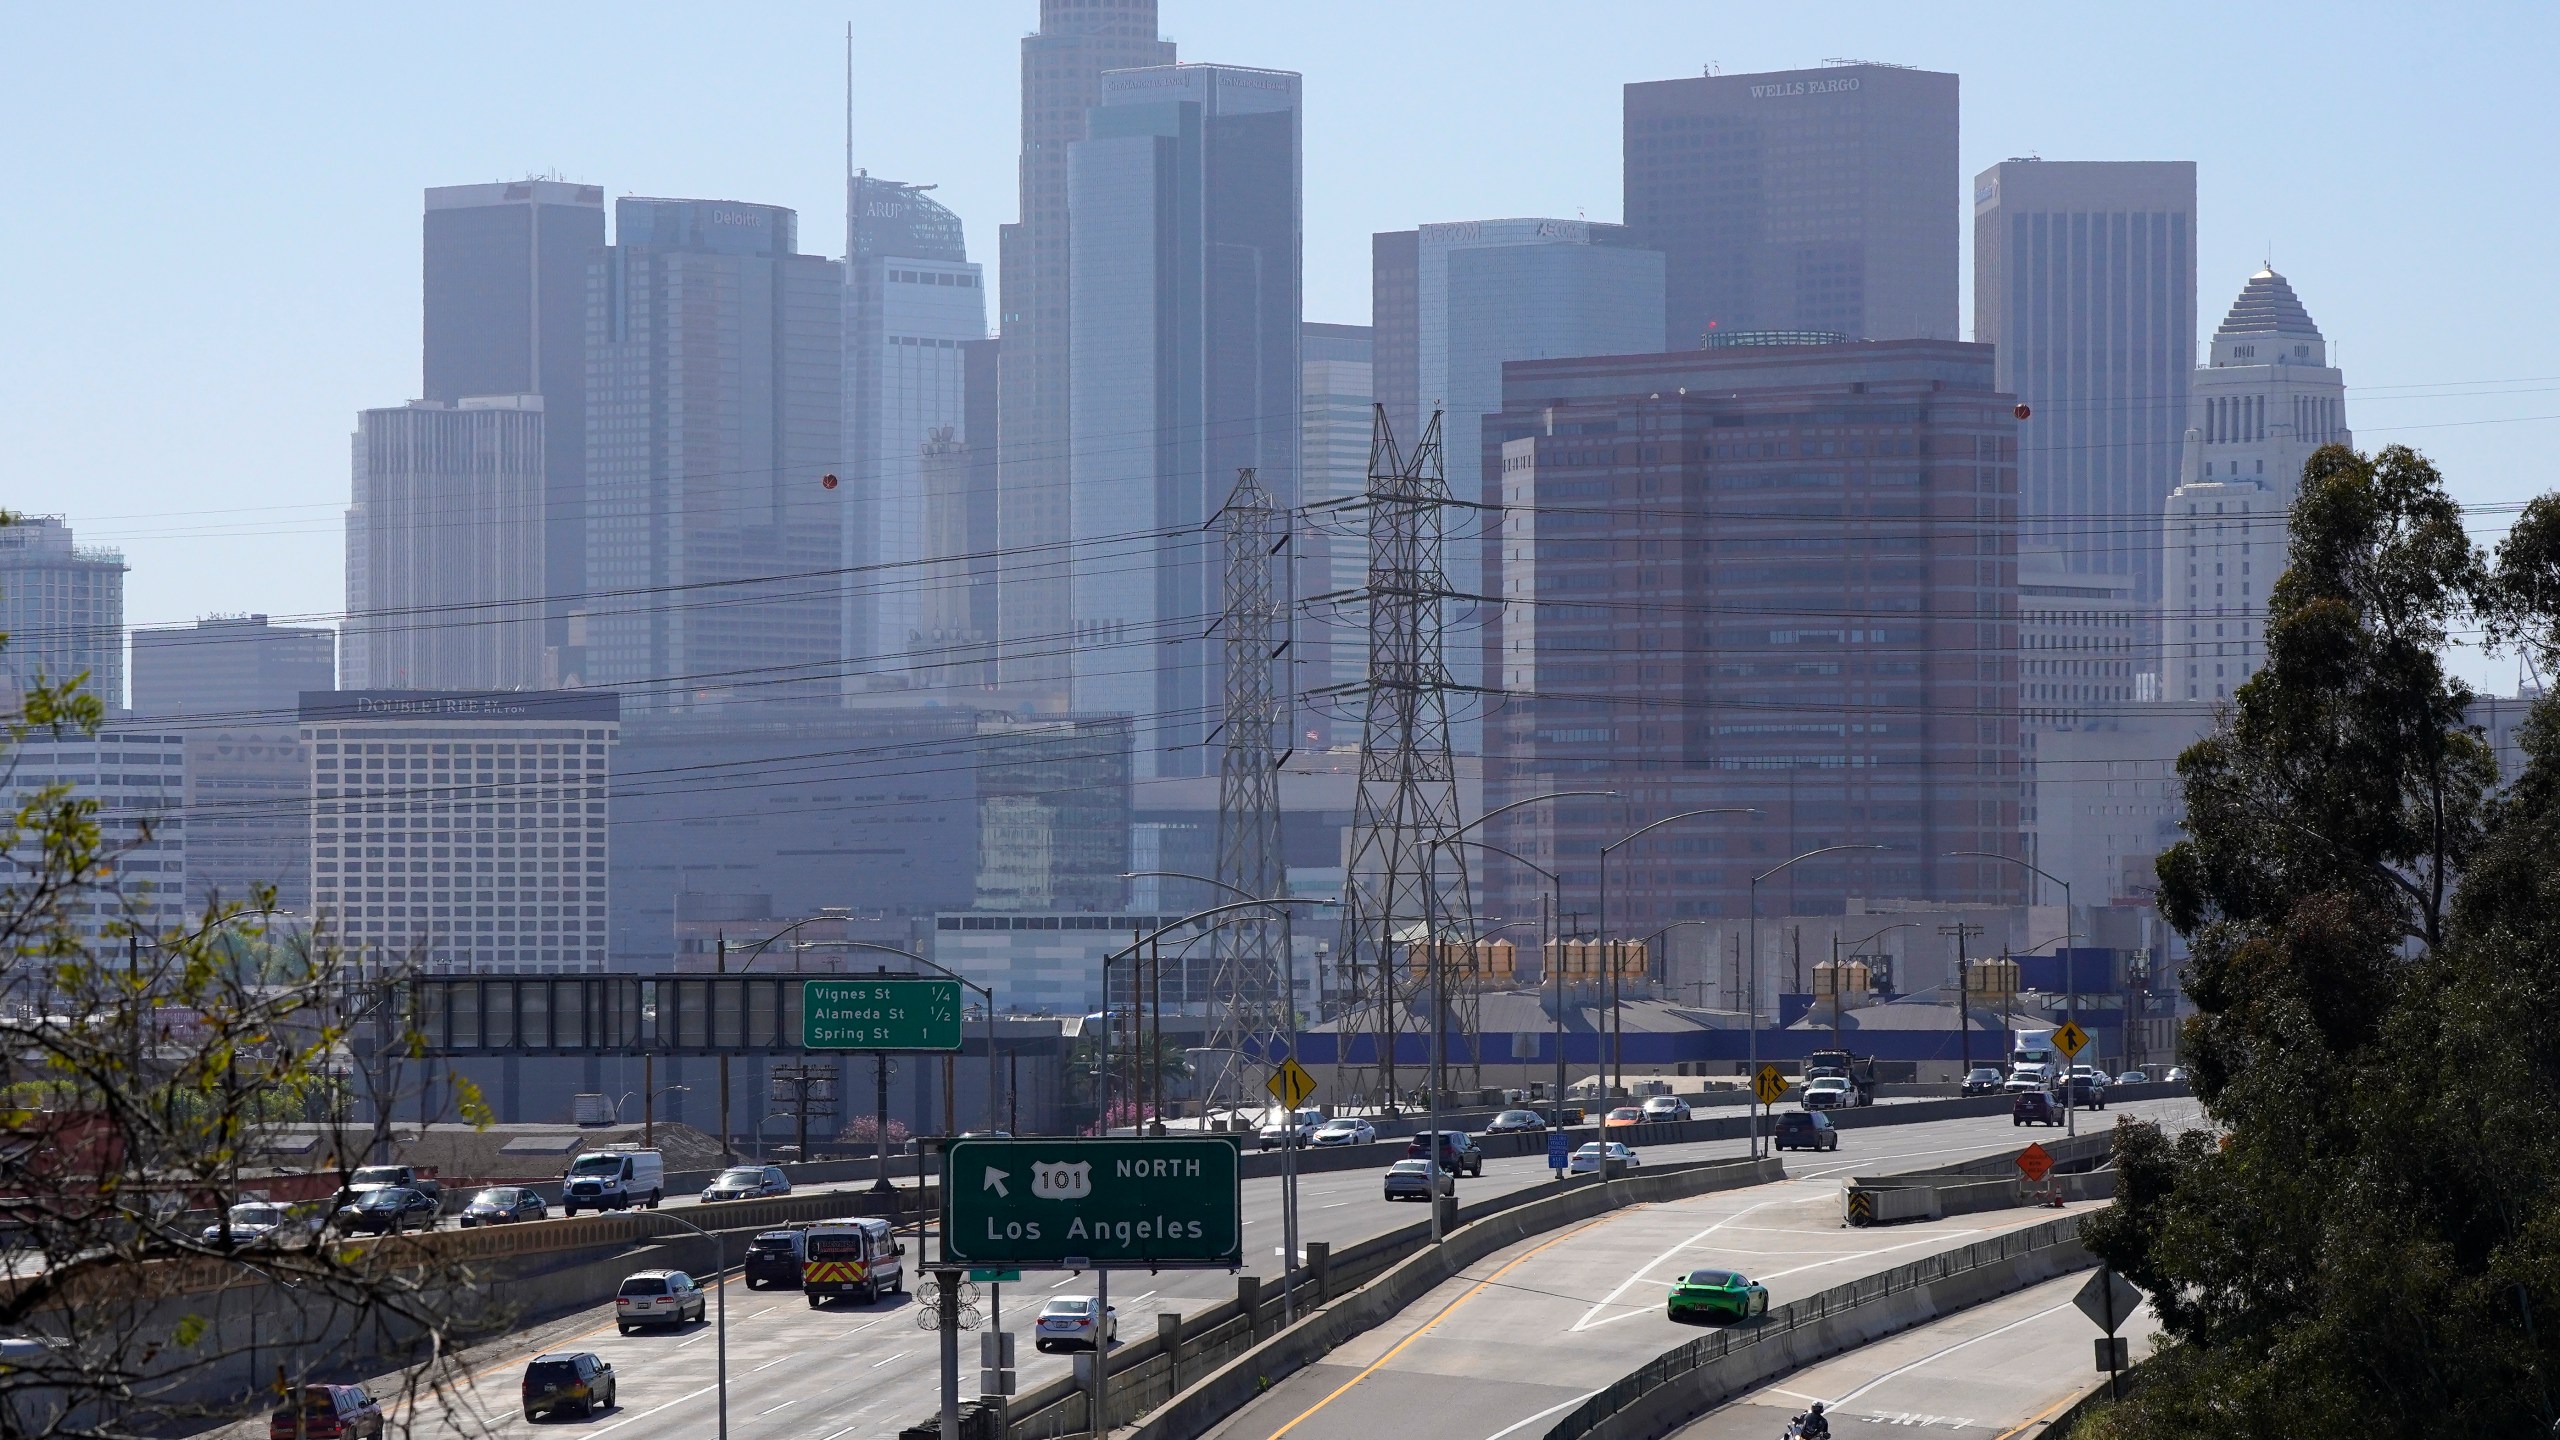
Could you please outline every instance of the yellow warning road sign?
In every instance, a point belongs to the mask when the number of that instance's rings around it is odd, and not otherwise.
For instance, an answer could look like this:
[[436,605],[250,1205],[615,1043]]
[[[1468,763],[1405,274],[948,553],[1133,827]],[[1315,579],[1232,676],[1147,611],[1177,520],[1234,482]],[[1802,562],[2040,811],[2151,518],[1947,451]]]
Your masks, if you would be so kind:
[[2073,1058],[2089,1043],[2090,1038],[2086,1031],[2075,1022],[2066,1020],[2063,1025],[2056,1029],[2051,1037],[2054,1045],[2068,1057]]
[[1774,1064],[1765,1064],[1755,1073],[1752,1090],[1762,1105],[1773,1105],[1783,1096],[1788,1086],[1786,1078]]
[[1287,1108],[1296,1109],[1302,1107],[1317,1089],[1317,1083],[1312,1075],[1293,1058],[1282,1061],[1266,1083],[1266,1090]]

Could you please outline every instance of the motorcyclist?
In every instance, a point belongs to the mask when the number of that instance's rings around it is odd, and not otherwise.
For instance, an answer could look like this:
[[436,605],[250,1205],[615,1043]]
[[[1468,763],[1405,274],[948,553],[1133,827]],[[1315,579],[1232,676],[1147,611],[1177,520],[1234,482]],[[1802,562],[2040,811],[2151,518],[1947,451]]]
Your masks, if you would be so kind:
[[1804,1440],[1830,1440],[1831,1431],[1824,1413],[1824,1403],[1817,1401],[1812,1403],[1808,1411],[1796,1418],[1793,1434]]

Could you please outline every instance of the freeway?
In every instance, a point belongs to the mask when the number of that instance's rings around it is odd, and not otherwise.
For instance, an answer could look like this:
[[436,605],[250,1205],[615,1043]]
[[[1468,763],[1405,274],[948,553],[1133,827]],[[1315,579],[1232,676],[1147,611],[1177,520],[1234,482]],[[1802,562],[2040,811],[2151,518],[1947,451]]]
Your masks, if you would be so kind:
[[[454,1392],[420,1401],[412,1434],[526,1436],[565,1429],[644,1440],[709,1434],[715,1396],[715,1340],[709,1327],[618,1337],[606,1307],[479,1346],[467,1358],[469,1381]],[[896,1296],[871,1307],[811,1310],[796,1293],[748,1290],[730,1281],[730,1431],[741,1440],[818,1440],[887,1435],[934,1412],[939,1392],[935,1336],[916,1327],[912,1302]],[[1788,1157],[1795,1174],[1828,1177],[1713,1196],[1746,1205],[1783,1191],[1789,1210],[1837,1216],[1838,1176],[1853,1169],[1910,1169],[2008,1148],[2024,1142],[2003,1115],[1846,1131],[1839,1154]],[[537,1352],[590,1349],[616,1365],[620,1406],[590,1420],[525,1424],[514,1405],[524,1362]],[[1422,1207],[1383,1201],[1376,1169],[1301,1178],[1301,1239],[1342,1246],[1416,1221]],[[1158,1311],[1189,1311],[1234,1294],[1234,1279],[1223,1271],[1115,1275],[1113,1297],[1126,1339],[1151,1331]],[[1090,1277],[1036,1273],[1001,1294],[1005,1325],[1020,1334],[1019,1377],[1026,1390],[1068,1370],[1070,1357],[1037,1355],[1027,1342],[1032,1310],[1051,1295],[1090,1294]],[[1245,1182],[1244,1220],[1249,1269],[1270,1281],[1279,1261],[1281,1214],[1277,1180]],[[1483,1177],[1460,1180],[1462,1196],[1473,1200],[1552,1182],[1540,1155],[1488,1160]],[[1743,1146],[1738,1139],[1646,1148],[1650,1160],[1733,1157]],[[1899,1243],[1918,1232],[1855,1231],[1895,1250],[1870,1267],[1882,1268],[1927,1251]],[[2123,1107],[2131,1113],[2192,1113],[2192,1101],[2168,1101]],[[2007,1223],[2003,1214],[1935,1233],[1970,1235],[1986,1220]],[[974,1338],[963,1337],[963,1367],[975,1371]],[[1862,1271],[1851,1265],[1824,1273],[1823,1285]],[[963,1395],[975,1394],[975,1375],[963,1373]],[[376,1386],[385,1395],[399,1392],[393,1376]],[[2049,1218],[2051,1212],[2018,1211],[2026,1220]],[[1612,1337],[1635,1329],[1611,1324]]]
[[[1945,1220],[1852,1230],[1841,1224],[1838,1176],[1892,1159],[1905,1169],[1932,1162],[1928,1149],[1958,1136],[1977,1137],[1968,1152],[2008,1147],[1997,1133],[2009,1126],[1947,1121],[1954,1135],[1921,1136],[1922,1125],[1875,1135],[1875,1151],[1792,1161],[1787,1181],[1618,1211],[1555,1234],[1536,1236],[1484,1259],[1381,1326],[1275,1386],[1211,1433],[1226,1440],[1358,1440],[1384,1433],[1466,1440],[1528,1439],[1538,1424],[1699,1332],[1664,1316],[1663,1299],[1673,1275],[1701,1265],[1737,1269],[1767,1285],[1773,1306],[1934,1253],[2054,1218],[2053,1210],[2015,1209],[1949,1217]],[[2191,1101],[2158,1101],[2124,1108],[2136,1115],[2176,1124],[2196,1115]]]
[[[1783,1433],[1789,1420],[1817,1399],[1825,1403],[1834,1435],[1841,1440],[1874,1437],[1970,1436],[1978,1440],[2027,1435],[2101,1379],[2092,1362],[2098,1328],[2074,1307],[2071,1299],[2090,1276],[2086,1271],[2066,1275],[1795,1372],[1777,1383],[1742,1396],[1677,1432],[1675,1440],[1760,1440]],[[2145,1354],[2158,1322],[2147,1307],[2120,1329],[2135,1360]]]

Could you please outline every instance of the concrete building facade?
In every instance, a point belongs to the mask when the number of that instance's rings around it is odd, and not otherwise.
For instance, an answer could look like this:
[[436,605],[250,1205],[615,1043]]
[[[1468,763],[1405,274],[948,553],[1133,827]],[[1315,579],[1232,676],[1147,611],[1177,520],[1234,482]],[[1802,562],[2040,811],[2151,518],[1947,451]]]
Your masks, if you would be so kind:
[[[182,732],[146,724],[111,724],[94,735],[33,733],[11,746],[6,801],[13,813],[52,786],[70,786],[70,799],[95,801],[101,843],[111,871],[102,882],[68,899],[63,908],[72,930],[99,958],[113,963],[129,946],[185,927],[188,918],[187,737]],[[7,856],[13,870],[43,861],[33,845],[26,845]]]
[[1665,350],[1689,350],[1710,330],[1832,332],[1855,339],[1958,338],[1958,77],[1891,65],[1843,62],[1812,69],[1631,83],[1624,88],[1623,155],[1626,223],[1637,245],[1663,253],[1666,263]]
[[300,692],[336,689],[336,633],[323,626],[273,626],[264,614],[208,617],[191,626],[138,628],[132,632],[132,707],[137,715],[182,718],[202,723],[289,723]]
[[85,689],[114,709],[126,703],[123,589],[126,566],[120,550],[78,544],[63,517],[30,515],[0,529],[0,632],[8,638],[0,650],[0,675],[13,695],[40,681],[59,684],[86,675]]

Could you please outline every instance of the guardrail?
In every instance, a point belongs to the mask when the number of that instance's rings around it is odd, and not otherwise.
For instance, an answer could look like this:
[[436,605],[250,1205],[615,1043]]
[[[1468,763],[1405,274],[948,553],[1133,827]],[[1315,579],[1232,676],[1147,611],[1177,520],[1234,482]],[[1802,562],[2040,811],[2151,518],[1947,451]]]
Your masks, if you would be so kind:
[[[2077,1237],[2082,1218],[2072,1215],[1929,1257],[1824,1291],[1770,1311],[1757,1326],[1721,1330],[1665,1353],[1586,1399],[1547,1429],[1542,1440],[1622,1440],[1631,1435],[1660,1433],[1720,1402],[1739,1385],[1752,1384],[1812,1358],[1784,1342],[1829,1321],[1970,1276],[1987,1276],[1994,1270],[2035,1256],[2052,1263],[2052,1274],[2091,1263]],[[1766,1346],[1768,1366],[1739,1366],[1721,1385],[1680,1384],[1676,1408],[1643,1403],[1706,1369]],[[1820,1353],[1836,1353],[1845,1338],[1862,1345],[1882,1336],[1868,1333],[1861,1337],[1824,1336]],[[1906,1312],[1913,1323],[1921,1323],[1938,1313],[1933,1307],[1917,1306]],[[1966,1305],[2004,1291],[1959,1297]]]

